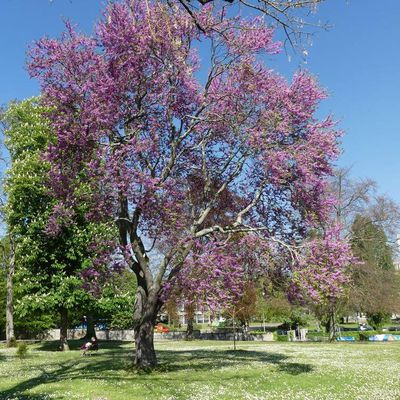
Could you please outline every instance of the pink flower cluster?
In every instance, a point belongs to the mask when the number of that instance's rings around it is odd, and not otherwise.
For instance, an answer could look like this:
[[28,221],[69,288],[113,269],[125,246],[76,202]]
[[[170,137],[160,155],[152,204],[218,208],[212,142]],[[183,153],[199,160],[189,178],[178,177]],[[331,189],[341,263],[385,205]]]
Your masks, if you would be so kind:
[[344,294],[344,289],[349,282],[349,275],[348,266],[355,261],[349,244],[340,238],[340,225],[335,225],[325,231],[323,237],[313,239],[306,243],[303,253],[299,259],[292,272],[292,279],[291,294],[298,298],[318,304],[335,304]]

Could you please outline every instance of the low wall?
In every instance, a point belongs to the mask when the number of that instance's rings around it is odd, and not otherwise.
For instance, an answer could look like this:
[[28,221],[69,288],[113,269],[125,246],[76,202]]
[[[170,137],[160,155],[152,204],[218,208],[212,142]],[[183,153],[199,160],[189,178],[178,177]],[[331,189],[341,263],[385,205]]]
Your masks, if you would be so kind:
[[112,340],[121,341],[134,341],[134,331],[132,330],[96,330],[96,335],[98,340],[109,340],[114,341]]
[[[51,329],[37,336],[37,339],[44,340],[60,340],[60,330],[58,329]],[[86,330],[80,329],[69,329],[68,331],[67,338],[70,340],[78,340],[83,338],[86,334]]]
[[[96,330],[96,335],[98,340],[113,341],[134,341],[134,330]],[[234,341],[233,333],[229,332],[220,332],[202,333],[196,329],[193,333],[193,338],[205,340],[219,340]],[[186,336],[186,331],[173,331],[166,333],[154,333],[154,341],[175,340],[184,340]],[[259,335],[243,334],[238,332],[236,335],[236,340],[241,341],[274,341],[272,332]],[[52,329],[37,337],[41,340],[60,340],[60,333],[59,329]],[[83,339],[86,333],[86,330],[68,330],[68,340],[76,340]]]
[[[259,335],[245,334],[237,332],[236,335],[236,340],[241,341],[273,341],[273,333],[267,333]],[[210,333],[201,333],[199,338],[206,340],[219,340],[234,341],[234,334],[231,332],[212,332]]]
[[[134,330],[111,330],[113,331],[105,330],[96,330],[96,335],[98,340],[103,340],[134,341]],[[60,340],[60,329],[52,329],[37,337],[38,339],[45,340]],[[69,329],[67,336],[68,340],[79,340],[84,338],[86,334],[86,330],[78,329]]]

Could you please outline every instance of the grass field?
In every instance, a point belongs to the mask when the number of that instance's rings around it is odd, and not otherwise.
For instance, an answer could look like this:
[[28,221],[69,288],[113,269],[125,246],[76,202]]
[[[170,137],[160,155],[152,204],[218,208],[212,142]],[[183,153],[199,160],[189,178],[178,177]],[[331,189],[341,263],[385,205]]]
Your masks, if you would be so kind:
[[67,399],[104,400],[127,400],[134,399],[153,400],[210,399],[221,400],[225,399],[252,400],[260,399],[305,400],[348,400],[400,400],[400,343],[363,344],[269,343],[239,342],[238,351],[233,352],[231,343],[225,342],[194,341],[156,343],[161,367],[150,373],[138,373],[132,367],[131,360],[133,345],[125,343],[102,343],[98,353],[87,357],[80,357],[77,342],[72,344],[73,351],[65,353],[54,352],[55,343],[31,345],[25,360],[15,357],[15,349],[0,348],[0,399],[27,400]]

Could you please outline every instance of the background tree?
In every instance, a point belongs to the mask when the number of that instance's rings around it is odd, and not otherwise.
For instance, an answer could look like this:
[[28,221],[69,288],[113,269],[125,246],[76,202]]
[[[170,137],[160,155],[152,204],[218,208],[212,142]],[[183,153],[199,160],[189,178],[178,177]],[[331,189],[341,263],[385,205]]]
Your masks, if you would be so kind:
[[[236,292],[238,279],[229,280],[229,276],[239,277],[247,271],[241,270],[240,249],[242,245],[257,247],[261,244],[266,254],[291,257],[309,230],[329,216],[329,206],[325,194],[327,176],[331,173],[331,161],[338,155],[337,139],[339,135],[331,119],[317,121],[313,115],[320,100],[325,97],[313,78],[304,72],[297,73],[290,84],[261,63],[260,54],[279,52],[279,45],[272,40],[273,31],[258,18],[237,20],[214,12],[212,7],[202,8],[195,16],[202,30],[177,2],[171,8],[156,2],[126,1],[110,5],[93,38],[78,34],[69,26],[60,40],[42,39],[32,50],[29,68],[32,75],[40,80],[44,102],[49,108],[48,116],[58,140],[49,147],[47,158],[51,165],[50,184],[58,202],[53,209],[50,226],[56,236],[58,227],[75,216],[81,203],[89,207],[85,217],[92,221],[115,220],[119,231],[119,243],[137,277],[138,285],[134,316],[136,352],[136,363],[140,368],[157,364],[152,338],[156,315],[163,303],[163,294],[171,285],[188,277],[198,280],[200,287],[205,285],[203,277],[218,277],[212,287],[219,291],[225,276],[232,292]],[[208,40],[211,47],[210,66],[205,83],[201,84],[195,76],[200,62],[193,49],[199,40]],[[229,215],[230,220],[215,224],[218,207],[228,190],[240,200],[226,205],[223,215]],[[219,260],[212,263],[199,263],[197,254],[204,255],[203,260]],[[199,194],[195,202],[190,196],[194,184]],[[230,240],[237,233],[245,234],[240,242]],[[299,258],[308,256],[311,251],[298,251]],[[155,247],[147,248],[147,242],[155,242]],[[200,273],[187,274],[194,269]],[[212,222],[206,218],[212,213]],[[291,268],[287,262],[282,268]]]
[[369,321],[374,328],[379,328],[390,316],[393,313],[399,312],[400,308],[399,293],[400,295],[400,282],[395,270],[393,260],[393,250],[389,243],[386,235],[383,229],[372,221],[370,217],[361,215],[357,215],[354,221],[351,232],[351,241],[353,253],[359,261],[352,269],[352,286],[349,295],[349,300],[348,307],[352,310],[359,313],[366,313]]
[[68,312],[77,308],[83,309],[90,301],[89,294],[82,287],[83,282],[80,272],[91,263],[95,249],[91,248],[93,236],[103,234],[106,228],[101,225],[87,224],[83,217],[66,221],[60,229],[60,234],[52,237],[48,231],[49,214],[53,209],[54,201],[46,185],[50,165],[42,158],[42,153],[55,138],[44,115],[44,110],[35,98],[18,104],[12,104],[4,116],[7,126],[5,131],[6,145],[10,153],[11,165],[7,172],[5,184],[7,199],[5,214],[9,235],[15,239],[15,262],[18,266],[15,277],[18,284],[19,300],[15,310],[22,319],[29,315],[46,314],[52,309],[60,315],[60,350],[68,349],[67,338]]
[[247,332],[251,322],[252,318],[256,315],[257,297],[257,291],[254,283],[248,282],[245,286],[242,294],[234,305],[235,309],[235,316],[240,322],[244,332]]
[[132,271],[125,269],[124,271],[112,274],[112,275],[104,284],[100,297],[95,299],[94,306],[94,318],[109,320],[111,329],[132,329],[133,325],[133,314],[132,312],[134,305],[136,290],[136,277]]
[[374,224],[379,225],[394,244],[394,237],[398,232],[400,224],[400,208],[398,204],[386,196],[379,194],[377,190],[377,184],[372,180],[367,178],[363,179],[356,179],[351,177],[349,168],[337,169],[330,183],[330,191],[336,200],[334,206],[335,217],[343,227],[344,234],[350,236],[353,223],[357,215],[363,215],[369,218]]
[[9,235],[2,241],[1,246],[2,246],[1,251],[2,262],[5,267],[7,272],[6,275],[6,340],[8,345],[10,345],[15,341],[14,318],[14,285],[15,263],[15,242],[13,236]]
[[[398,245],[396,238],[399,230],[400,214],[399,205],[389,198],[378,193],[376,183],[369,179],[351,179],[349,169],[341,169],[336,171],[335,175],[331,183],[331,189],[337,200],[335,204],[335,216],[342,224],[344,234],[351,239],[353,252],[360,262],[354,264],[351,268],[351,282],[348,301],[342,303],[342,311],[347,313],[358,312],[365,312],[367,308],[377,313],[387,315],[390,309],[396,309],[396,294],[399,288],[393,266],[393,257],[397,257]],[[379,310],[380,304],[382,304],[382,310]]]
[[266,290],[263,288],[259,288],[257,292],[256,307],[256,316],[260,322],[262,321],[264,332],[265,330],[265,322],[281,322],[287,319],[291,313],[292,307],[288,299],[285,291],[276,289],[272,290]]

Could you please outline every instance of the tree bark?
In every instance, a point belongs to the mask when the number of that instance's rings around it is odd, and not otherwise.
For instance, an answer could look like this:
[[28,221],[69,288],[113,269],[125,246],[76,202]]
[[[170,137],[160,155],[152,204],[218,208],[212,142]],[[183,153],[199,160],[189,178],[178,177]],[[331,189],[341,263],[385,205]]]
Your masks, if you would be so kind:
[[147,321],[138,326],[135,330],[135,344],[136,348],[135,359],[135,363],[136,367],[141,368],[154,368],[157,364],[157,359],[154,347],[154,323],[151,321]]
[[68,323],[68,310],[64,308],[62,308],[60,312],[60,335],[59,350],[62,351],[68,351],[69,347],[67,339]]
[[14,326],[13,313],[13,279],[15,271],[15,250],[14,243],[12,239],[10,239],[10,255],[7,274],[6,293],[6,336],[7,344],[10,345],[15,338]]
[[86,332],[85,339],[91,340],[90,339],[93,337],[97,339],[94,323],[94,318],[92,313],[87,313],[86,320],[87,327]]
[[192,340],[193,338],[193,333],[194,329],[193,324],[194,326],[194,321],[193,316],[189,316],[188,318],[187,327],[185,338],[187,340]]
[[335,314],[334,310],[332,310],[329,317],[330,321],[329,326],[329,341],[332,342],[335,340],[336,334],[336,327]]
[[187,340],[191,340],[193,339],[194,321],[195,309],[196,309],[194,304],[188,303],[185,308],[187,319],[188,319],[187,324],[187,328],[185,338]]
[[142,288],[138,287],[136,298],[134,316],[138,316],[134,318],[134,332],[136,352],[135,355],[135,365],[139,368],[154,368],[157,364],[157,359],[154,347],[154,330],[158,308],[157,305],[157,294],[152,294],[146,297]]

